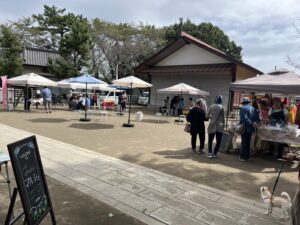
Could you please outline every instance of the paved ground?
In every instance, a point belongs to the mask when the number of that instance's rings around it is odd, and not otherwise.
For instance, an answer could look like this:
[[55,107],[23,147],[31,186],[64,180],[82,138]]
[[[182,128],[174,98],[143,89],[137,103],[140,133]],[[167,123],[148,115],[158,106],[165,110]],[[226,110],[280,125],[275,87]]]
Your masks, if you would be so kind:
[[[262,204],[256,201],[248,199],[226,192],[161,172],[98,153],[86,149],[38,135],[37,138],[45,171],[47,175],[113,207],[147,224],[231,224],[255,224],[259,225],[268,224],[288,224],[278,219],[279,216],[276,210],[272,216],[265,216]],[[5,148],[7,144],[19,139],[33,134],[31,133],[0,124],[1,135],[0,138],[0,148]]]
[[[116,112],[111,112],[107,119],[102,119],[98,116],[88,123],[79,122],[80,114],[76,112],[57,110],[51,114],[45,114],[41,111],[34,111],[26,114],[22,111],[12,112],[0,112],[0,119],[1,123],[57,140],[84,148],[136,164],[157,170],[201,184],[202,184],[258,201],[260,201],[259,189],[262,185],[269,186],[273,186],[282,162],[278,161],[270,156],[260,155],[256,156],[250,161],[246,163],[240,162],[236,153],[228,154],[219,154],[218,160],[210,160],[204,155],[196,155],[191,153],[190,144],[190,135],[183,131],[183,125],[174,123],[174,118],[158,123],[153,116],[153,111],[148,111],[144,108],[134,108],[132,115],[133,123],[135,123],[135,127],[131,129],[122,128],[122,124],[127,121],[127,115],[124,117],[116,116]],[[279,181],[276,192],[279,193],[286,191],[292,196],[294,195],[297,183],[297,173],[294,164],[287,163]],[[142,122],[138,122],[134,121],[134,111],[141,110],[146,113]]]
[[[54,207],[57,224],[62,225],[95,225],[99,224],[112,225],[123,225],[127,224],[134,225],[140,225],[144,223],[110,206],[103,202],[99,201],[91,196],[89,196],[82,192],[75,189],[70,186],[48,176],[46,177],[51,197],[52,203]],[[8,197],[8,190],[5,184],[1,184],[0,193],[0,224],[4,224],[4,220],[5,220],[9,202]],[[20,199],[18,197],[15,209],[15,215],[21,212],[22,208],[21,207]],[[48,215],[42,222],[43,225],[53,225]],[[15,183],[13,177],[11,186],[15,188]],[[16,225],[22,224],[21,220],[16,223]],[[11,170],[10,172],[11,176],[13,174]]]

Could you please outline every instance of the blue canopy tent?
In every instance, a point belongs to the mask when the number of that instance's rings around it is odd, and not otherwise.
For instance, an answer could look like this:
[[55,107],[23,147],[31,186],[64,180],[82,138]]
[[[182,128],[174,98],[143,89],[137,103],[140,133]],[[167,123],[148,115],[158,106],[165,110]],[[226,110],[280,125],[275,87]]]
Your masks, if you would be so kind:
[[[82,75],[74,78],[70,78],[67,82],[74,83],[81,83],[86,84],[86,93],[85,95],[86,99],[86,103],[87,101],[87,85],[90,84],[106,84],[105,82],[95,78],[88,74],[84,74]],[[80,118],[80,121],[90,121],[90,118],[87,118],[87,107],[85,107],[85,116],[84,118]]]

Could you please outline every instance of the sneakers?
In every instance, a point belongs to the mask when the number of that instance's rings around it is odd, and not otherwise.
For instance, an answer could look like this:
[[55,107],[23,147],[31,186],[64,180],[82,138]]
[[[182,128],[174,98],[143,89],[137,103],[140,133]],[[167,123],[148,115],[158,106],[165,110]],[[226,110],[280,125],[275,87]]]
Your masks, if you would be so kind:
[[193,154],[194,153],[197,153],[195,149],[192,149]]
[[240,157],[239,156],[239,161],[243,162],[247,161],[246,160]]
[[203,149],[199,149],[199,154],[201,154],[205,153],[205,150]]
[[207,156],[209,159],[216,158],[217,158],[217,155],[210,153],[209,152]]

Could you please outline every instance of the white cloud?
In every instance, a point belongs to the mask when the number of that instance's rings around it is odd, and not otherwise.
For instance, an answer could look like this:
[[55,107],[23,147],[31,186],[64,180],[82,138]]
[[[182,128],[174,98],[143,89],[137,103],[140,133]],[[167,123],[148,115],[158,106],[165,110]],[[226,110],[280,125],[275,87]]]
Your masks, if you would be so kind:
[[300,56],[298,52],[300,44],[300,34],[298,34],[292,25],[299,17],[300,7],[299,0],[234,0],[187,0],[183,1],[171,0],[96,0],[46,0],[42,1],[36,0],[10,0],[10,1],[0,1],[0,22],[19,18],[22,16],[29,16],[35,13],[41,13],[43,10],[43,4],[54,5],[61,8],[65,8],[69,11],[91,18],[99,17],[99,18],[114,22],[143,22],[160,26],[172,24],[178,21],[178,17],[189,18],[195,23],[210,22],[224,30],[226,34],[239,45],[243,47],[244,62],[264,71],[265,72],[273,70],[275,65],[287,68],[292,68],[286,63],[287,55],[289,55],[300,62]]

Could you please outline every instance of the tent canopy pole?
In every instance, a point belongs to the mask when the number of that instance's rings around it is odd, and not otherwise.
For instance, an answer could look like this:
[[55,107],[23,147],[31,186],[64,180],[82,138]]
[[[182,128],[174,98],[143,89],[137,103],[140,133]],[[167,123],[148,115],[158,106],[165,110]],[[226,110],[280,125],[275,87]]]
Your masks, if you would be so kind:
[[226,125],[225,126],[227,131],[228,125],[229,115],[230,109],[232,98],[232,92],[233,91],[229,90],[229,94],[228,101],[227,110],[226,121]]
[[155,94],[155,100],[154,111],[154,115],[156,112],[156,107],[157,95],[157,91]]

